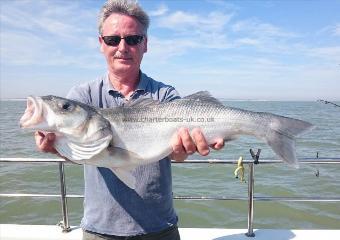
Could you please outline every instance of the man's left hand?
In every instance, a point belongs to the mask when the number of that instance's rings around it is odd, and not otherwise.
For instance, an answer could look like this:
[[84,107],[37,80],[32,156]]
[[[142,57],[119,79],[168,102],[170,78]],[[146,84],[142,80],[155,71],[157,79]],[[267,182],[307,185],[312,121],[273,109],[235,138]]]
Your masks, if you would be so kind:
[[[173,150],[173,152],[170,156],[171,159],[178,161],[183,161],[190,155],[197,151],[200,155],[204,156],[208,155],[210,151],[209,146],[201,130],[198,128],[193,129],[190,136],[189,130],[186,128],[180,128],[174,136],[171,142]],[[224,138],[218,138],[215,143],[210,145],[210,147],[216,150],[221,149],[224,145]]]

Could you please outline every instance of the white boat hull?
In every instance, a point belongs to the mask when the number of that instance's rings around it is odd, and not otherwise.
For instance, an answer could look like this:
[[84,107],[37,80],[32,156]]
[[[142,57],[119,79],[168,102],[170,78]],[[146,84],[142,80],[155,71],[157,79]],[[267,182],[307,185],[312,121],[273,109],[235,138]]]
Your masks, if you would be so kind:
[[[254,229],[255,237],[253,238],[249,238],[244,234],[248,231],[245,229],[226,229],[204,228],[179,228],[181,240],[251,240],[266,240],[270,239],[281,240],[288,240],[286,239],[295,240],[318,240],[322,239],[333,240],[340,240],[340,230],[300,230],[278,229]],[[5,224],[0,224],[0,240],[59,240],[61,239],[66,240],[82,240],[82,229],[79,227],[72,227],[72,231],[65,233],[64,234],[59,226],[45,225],[27,225]]]

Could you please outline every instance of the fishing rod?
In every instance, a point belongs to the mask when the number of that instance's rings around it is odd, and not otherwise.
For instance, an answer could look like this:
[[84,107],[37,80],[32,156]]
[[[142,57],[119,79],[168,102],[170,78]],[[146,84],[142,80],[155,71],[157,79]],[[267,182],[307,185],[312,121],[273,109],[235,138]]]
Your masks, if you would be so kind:
[[337,104],[326,100],[324,100],[320,99],[316,101],[321,102],[325,104],[330,104],[336,107],[340,107],[340,105]]

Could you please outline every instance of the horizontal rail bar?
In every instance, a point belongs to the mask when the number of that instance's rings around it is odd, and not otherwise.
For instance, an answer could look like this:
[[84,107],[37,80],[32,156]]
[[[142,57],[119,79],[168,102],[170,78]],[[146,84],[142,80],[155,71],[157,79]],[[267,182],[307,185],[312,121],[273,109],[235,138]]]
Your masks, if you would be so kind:
[[173,199],[178,200],[217,200],[228,201],[241,200],[243,200],[241,201],[249,199],[246,197],[226,197],[220,196],[222,197],[205,196],[174,196]]
[[340,202],[340,196],[338,197],[331,197],[327,198],[317,197],[254,197],[254,200],[259,201],[274,201],[293,202]]
[[[340,202],[340,196],[338,197],[325,198],[319,197],[257,197],[255,196],[253,197],[255,201],[274,201],[295,202]],[[190,196],[176,196],[172,198],[178,200],[229,200],[227,201],[241,200],[243,201],[248,200],[248,197],[218,197],[204,196],[200,197]]]
[[[59,194],[35,194],[17,193],[0,193],[0,197],[52,197],[59,198],[62,196]],[[65,196],[68,198],[82,198],[85,196],[81,195],[73,194],[69,194]]]
[[[5,163],[60,163],[58,162],[72,163],[71,161],[67,161],[61,158],[52,159],[38,158],[0,158],[0,163],[4,162]],[[224,160],[217,159],[195,160],[190,160],[190,159],[182,162],[172,161],[172,163],[181,164],[190,164],[194,163],[207,164],[236,164],[238,160],[230,159],[222,159]],[[303,164],[340,164],[340,158],[299,158],[298,161]],[[275,159],[261,159],[259,164],[266,164],[283,163],[283,161]],[[253,163],[253,160],[243,160],[243,164]]]
[[[172,163],[189,164],[187,163],[211,164],[237,164],[238,160],[226,159],[222,160],[216,159],[208,159],[206,160],[186,160],[182,162],[172,161]],[[298,159],[299,163],[306,164],[340,164],[340,158],[300,158],[302,159]],[[285,163],[281,160],[273,159],[261,159],[260,161],[259,159],[259,164],[268,164]],[[252,163],[255,161],[253,160],[243,160],[243,163],[246,164]]]
[[[327,198],[317,197],[268,197],[254,196],[254,200],[257,201],[273,201],[296,202],[340,202],[340,196],[338,197],[331,197]],[[249,199],[246,197],[227,197],[221,196],[223,197],[205,196],[174,196],[173,199],[178,200],[219,200],[232,201],[239,200],[244,201]],[[56,194],[35,194],[15,193],[11,194],[3,193],[0,196],[1,197],[43,197],[60,198],[60,195]],[[83,195],[75,194],[69,194],[65,196],[68,198],[81,198],[85,197]]]
[[53,163],[66,162],[64,163],[70,162],[60,158],[55,158],[51,159],[47,158],[0,158],[0,162],[9,163]]

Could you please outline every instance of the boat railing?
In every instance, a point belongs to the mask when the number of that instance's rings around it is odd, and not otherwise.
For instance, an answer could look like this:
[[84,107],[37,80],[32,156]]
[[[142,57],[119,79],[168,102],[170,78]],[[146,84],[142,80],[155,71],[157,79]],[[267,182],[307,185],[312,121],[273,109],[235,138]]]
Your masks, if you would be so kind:
[[[192,196],[174,196],[174,199],[181,200],[223,200],[227,201],[236,200],[243,200],[248,201],[248,225],[246,234],[249,238],[255,236],[253,229],[254,215],[254,201],[274,201],[297,202],[340,202],[340,196],[332,197],[262,197],[254,196],[254,177],[255,167],[258,163],[259,157],[259,150],[257,155],[253,154],[251,149],[253,160],[244,160],[242,163],[248,165],[249,170],[248,177],[248,197],[220,197],[202,196],[198,197]],[[0,163],[57,163],[59,167],[60,190],[60,194],[41,194],[19,193],[0,193],[0,197],[47,197],[51,198],[60,197],[61,202],[62,218],[63,218],[59,225],[61,226],[63,232],[67,232],[71,231],[68,216],[68,211],[67,198],[83,198],[83,195],[67,194],[66,189],[66,185],[64,165],[70,162],[60,158],[56,159],[26,158],[0,158]],[[237,164],[238,160],[231,160],[227,159],[223,160],[213,159],[208,160],[188,160],[181,162],[172,161],[175,164]],[[319,158],[317,154],[317,158],[300,158],[299,161],[302,164],[340,164],[340,158]],[[260,161],[261,165],[266,164],[278,164],[283,162],[280,160],[267,159]]]

